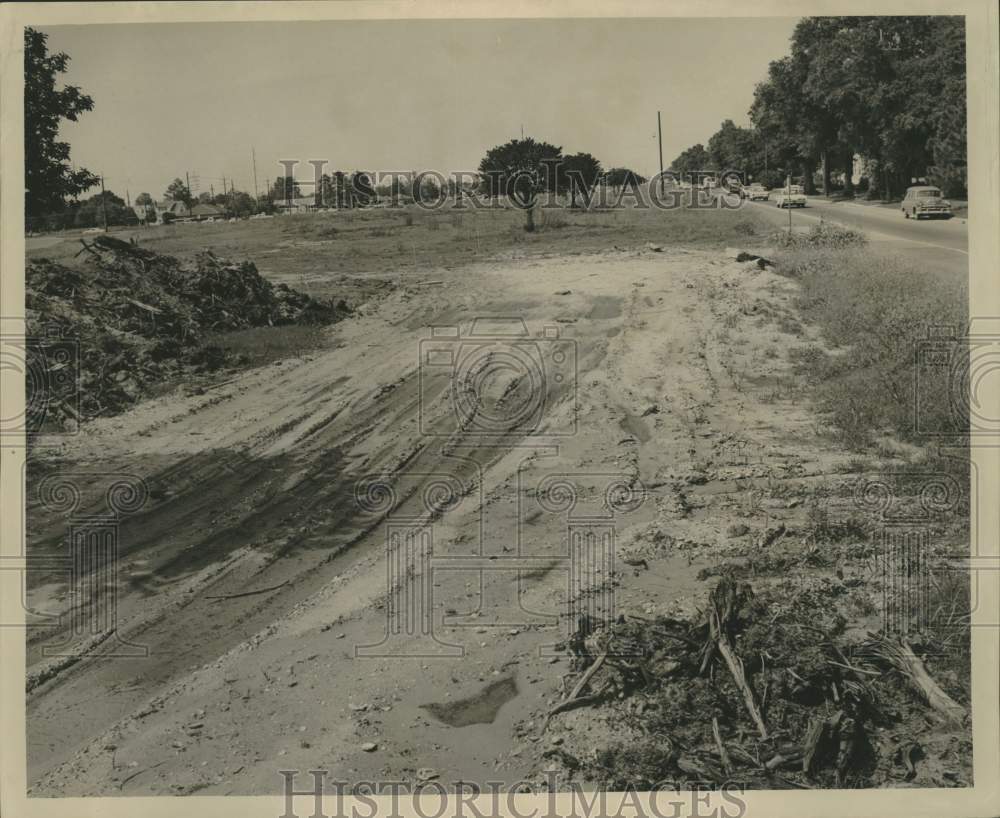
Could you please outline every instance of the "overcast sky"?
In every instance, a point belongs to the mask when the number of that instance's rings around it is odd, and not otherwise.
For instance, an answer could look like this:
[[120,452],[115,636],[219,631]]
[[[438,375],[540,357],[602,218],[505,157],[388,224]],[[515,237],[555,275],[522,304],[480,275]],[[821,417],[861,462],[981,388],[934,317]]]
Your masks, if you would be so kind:
[[[221,188],[223,176],[234,179],[238,188],[253,192],[251,146],[256,150],[258,185],[280,174],[278,158],[327,159],[335,169],[402,169],[475,170],[487,148],[524,134],[562,146],[564,152],[592,152],[606,167],[629,166],[649,176],[657,171],[656,111],[662,110],[664,165],[690,144],[706,141],[725,117],[745,125],[755,83],[765,77],[769,62],[787,54],[794,18],[731,19],[423,21],[106,25],[46,27],[50,50],[67,52],[72,57],[65,81],[78,85],[96,101],[94,110],[62,128],[76,163],[106,176],[107,187],[122,196],[147,191],[159,199],[171,179],[190,171],[194,192]],[[312,168],[305,165],[295,175],[311,179]]]

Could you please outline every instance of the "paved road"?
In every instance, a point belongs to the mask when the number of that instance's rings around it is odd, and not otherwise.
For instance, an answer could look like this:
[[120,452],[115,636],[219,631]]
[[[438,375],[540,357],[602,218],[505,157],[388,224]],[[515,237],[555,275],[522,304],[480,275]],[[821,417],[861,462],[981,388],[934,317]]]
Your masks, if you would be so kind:
[[[873,250],[902,257],[922,267],[926,267],[948,274],[968,275],[968,231],[965,219],[915,221],[906,219],[898,209],[859,204],[830,202],[820,197],[810,197],[805,208],[792,210],[792,225],[802,226],[814,224],[820,220],[831,221],[862,230],[868,234]],[[773,200],[766,202],[758,202],[749,204],[780,226],[787,226],[789,217],[788,211],[776,207]]]

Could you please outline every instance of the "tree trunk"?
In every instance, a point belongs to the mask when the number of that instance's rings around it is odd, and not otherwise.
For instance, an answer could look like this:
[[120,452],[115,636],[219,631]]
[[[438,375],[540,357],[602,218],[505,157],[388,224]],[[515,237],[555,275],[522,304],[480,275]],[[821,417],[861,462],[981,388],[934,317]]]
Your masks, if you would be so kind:
[[821,154],[822,182],[822,189],[823,195],[829,197],[831,194],[831,171],[830,164],[828,160],[828,151],[824,149]]
[[535,228],[534,217],[534,203],[530,203],[525,210],[526,220],[524,228],[526,232],[534,232]]
[[804,163],[802,166],[803,176],[803,186],[804,192],[808,195],[816,195],[816,189],[813,177],[813,172],[814,168],[808,163]]

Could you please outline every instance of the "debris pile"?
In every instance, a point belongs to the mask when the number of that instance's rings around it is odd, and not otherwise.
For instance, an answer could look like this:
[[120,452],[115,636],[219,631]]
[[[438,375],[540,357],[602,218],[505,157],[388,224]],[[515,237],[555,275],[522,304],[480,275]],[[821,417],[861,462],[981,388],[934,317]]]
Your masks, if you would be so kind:
[[908,638],[849,631],[835,607],[805,596],[794,602],[776,595],[765,600],[731,574],[722,577],[710,595],[704,615],[698,620],[622,618],[612,627],[595,632],[575,649],[580,676],[569,694],[548,711],[543,730],[551,730],[563,713],[578,707],[602,705],[614,709],[611,719],[628,737],[603,749],[582,748],[578,756],[562,742],[544,754],[585,779],[606,789],[651,788],[668,781],[762,788],[847,788],[881,786],[958,786],[971,784],[971,736],[966,705],[968,688],[952,684],[950,693],[937,682]]
[[[118,413],[137,401],[148,387],[184,372],[221,364],[215,347],[205,346],[208,334],[246,328],[295,324],[332,324],[350,313],[345,303],[320,302],[283,284],[274,285],[259,274],[252,261],[232,262],[208,252],[199,253],[193,262],[184,262],[108,236],[99,236],[90,241],[82,240],[81,263],[73,269],[43,258],[32,262],[26,269],[26,315],[28,336],[61,339],[75,348],[74,377],[60,379],[62,391],[79,393],[79,402],[68,395],[49,394],[42,396],[50,409],[48,421],[87,418]],[[53,390],[52,379],[27,379],[29,407],[39,398],[32,390]]]

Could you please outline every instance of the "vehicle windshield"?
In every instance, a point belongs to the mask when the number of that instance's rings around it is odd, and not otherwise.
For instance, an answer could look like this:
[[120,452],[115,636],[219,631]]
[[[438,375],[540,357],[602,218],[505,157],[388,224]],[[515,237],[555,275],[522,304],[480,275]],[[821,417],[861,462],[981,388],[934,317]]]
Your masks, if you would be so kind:
[[941,197],[941,191],[937,188],[920,188],[913,192],[913,196],[924,197]]

